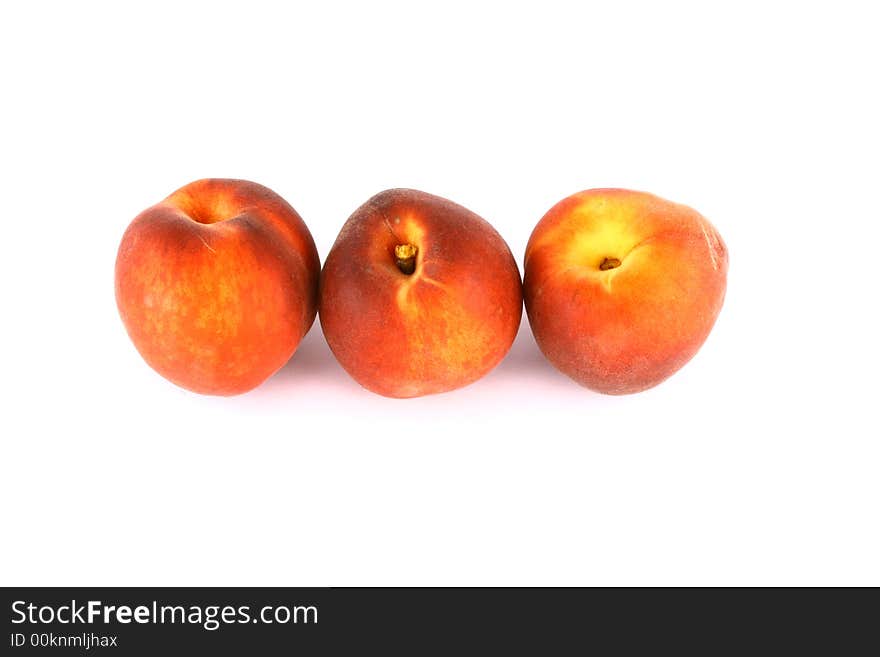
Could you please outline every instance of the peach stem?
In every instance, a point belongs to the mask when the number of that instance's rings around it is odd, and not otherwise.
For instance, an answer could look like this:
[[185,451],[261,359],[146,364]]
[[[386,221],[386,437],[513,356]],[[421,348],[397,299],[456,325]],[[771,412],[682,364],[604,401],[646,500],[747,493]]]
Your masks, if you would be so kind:
[[409,244],[401,244],[394,247],[394,252],[397,266],[403,274],[410,275],[414,272],[416,264],[416,256],[419,250],[416,246]]
[[621,261],[617,258],[613,258],[605,257],[599,266],[600,270],[604,271],[619,267],[621,265]]

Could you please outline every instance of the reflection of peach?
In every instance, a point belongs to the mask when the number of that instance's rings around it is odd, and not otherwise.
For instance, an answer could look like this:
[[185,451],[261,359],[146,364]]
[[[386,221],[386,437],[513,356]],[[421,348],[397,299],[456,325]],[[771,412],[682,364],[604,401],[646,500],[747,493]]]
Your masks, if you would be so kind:
[[314,320],[320,263],[312,237],[296,211],[273,191],[255,183],[237,180],[209,179],[193,182],[137,216],[125,232],[117,255],[115,283],[117,304],[128,334],[147,363],[163,376],[185,388],[206,394],[231,395],[251,390],[285,364]]
[[541,350],[557,368],[581,384],[606,394],[635,393],[660,383],[688,362],[706,339],[721,308],[725,294],[729,255],[716,229],[696,211],[646,193],[617,189],[598,189],[578,193],[559,202],[539,221],[528,243],[525,259],[524,297],[531,327]]
[[345,370],[364,387],[390,397],[411,397],[451,390],[475,381],[492,369],[507,354],[518,329],[522,311],[521,283],[517,266],[504,240],[485,220],[455,203],[420,191],[398,189],[382,192],[355,211],[343,227],[325,263],[321,278],[320,319],[327,342]]

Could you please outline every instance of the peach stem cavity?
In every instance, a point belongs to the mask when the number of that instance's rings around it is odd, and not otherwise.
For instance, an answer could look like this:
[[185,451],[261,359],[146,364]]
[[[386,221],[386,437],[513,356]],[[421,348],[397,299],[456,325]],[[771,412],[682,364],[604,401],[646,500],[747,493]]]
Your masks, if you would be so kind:
[[400,244],[395,246],[394,253],[396,265],[401,272],[406,275],[412,275],[416,266],[416,257],[418,253],[418,247],[411,244]]
[[613,269],[619,267],[621,264],[621,260],[617,258],[609,257],[605,257],[599,265],[599,269],[602,271]]

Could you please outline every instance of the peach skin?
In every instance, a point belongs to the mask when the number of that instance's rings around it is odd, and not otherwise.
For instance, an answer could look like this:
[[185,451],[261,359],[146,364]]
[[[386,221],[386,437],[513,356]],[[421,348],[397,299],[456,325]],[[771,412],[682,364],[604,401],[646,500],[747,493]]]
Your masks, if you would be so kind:
[[115,273],[115,291],[119,312],[131,339],[146,362],[161,375],[180,386],[203,394],[230,395],[242,393],[259,385],[287,362],[315,319],[320,261],[310,232],[296,211],[278,195],[257,183],[226,179],[203,179],[187,185],[137,216],[126,230],[118,251]]
[[524,298],[530,325],[540,349],[555,367],[585,387],[608,394],[631,394],[655,386],[680,369],[694,356],[711,331],[724,301],[729,254],[720,236],[710,222],[694,210],[647,193],[618,189],[595,189],[577,193],[559,202],[539,221],[530,238],[525,255]]
[[388,397],[413,397],[452,390],[474,382],[495,367],[508,351],[516,335],[522,313],[521,281],[516,263],[506,243],[490,224],[470,211],[446,199],[415,190],[398,189],[381,192],[362,205],[345,223],[323,266],[319,299],[319,318],[329,346],[344,369],[365,388]]

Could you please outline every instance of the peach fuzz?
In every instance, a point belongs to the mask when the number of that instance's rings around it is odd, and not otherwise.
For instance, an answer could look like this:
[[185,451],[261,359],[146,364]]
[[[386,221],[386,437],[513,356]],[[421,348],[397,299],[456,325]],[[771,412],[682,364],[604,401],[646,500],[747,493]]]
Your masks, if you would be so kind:
[[539,221],[531,236],[525,253],[524,298],[530,324],[539,347],[553,365],[580,384],[607,394],[633,393],[655,386],[681,368],[694,356],[711,331],[724,301],[729,253],[714,226],[694,209],[646,193],[621,189],[595,189],[577,193],[559,202]]
[[320,264],[315,244],[303,220],[287,202],[266,187],[244,180],[206,179],[188,184],[137,216],[124,233],[116,259],[115,286],[117,305],[128,334],[145,361],[162,376],[187,389],[204,394],[233,395],[253,389],[286,363],[315,319]]
[[517,265],[506,243],[488,222],[461,206],[442,198],[415,190],[398,189],[381,192],[357,209],[344,225],[325,262],[321,278],[319,318],[329,346],[344,369],[365,388],[388,397],[413,397],[452,390],[476,381],[496,366],[507,353],[517,333],[522,313],[521,281]]

